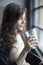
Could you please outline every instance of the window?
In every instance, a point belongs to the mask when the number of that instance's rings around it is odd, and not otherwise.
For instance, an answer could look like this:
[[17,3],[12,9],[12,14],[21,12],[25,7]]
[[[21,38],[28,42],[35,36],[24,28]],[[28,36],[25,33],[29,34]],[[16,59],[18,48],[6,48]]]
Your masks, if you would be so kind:
[[[29,28],[28,29],[31,28],[34,24],[38,36],[38,39],[39,39],[39,44],[37,49],[38,52],[37,53],[39,54],[40,57],[43,58],[43,32],[41,28],[43,28],[43,15],[42,14],[43,14],[43,6],[41,7],[41,5],[43,5],[43,0],[27,0],[26,5],[28,11],[27,11],[28,16],[27,16],[27,20],[28,20],[27,22],[29,22],[27,24]],[[39,51],[39,50],[41,50]],[[39,52],[39,53],[38,53]]]
[[[32,20],[33,18],[32,22],[35,24],[32,25],[35,25],[38,36],[39,42],[39,46],[38,46],[40,50],[42,55],[43,55],[43,28],[42,30],[43,26],[43,14],[42,16],[43,12],[43,0],[34,0],[33,3],[34,1],[34,5],[32,13],[33,15]],[[40,56],[42,57],[41,54]]]
[[[40,10],[40,22],[39,20],[40,24],[39,25],[42,29],[43,27],[43,0],[40,0],[40,7],[41,5]],[[43,31],[40,30],[39,36],[40,40],[40,42],[39,46],[43,53]]]

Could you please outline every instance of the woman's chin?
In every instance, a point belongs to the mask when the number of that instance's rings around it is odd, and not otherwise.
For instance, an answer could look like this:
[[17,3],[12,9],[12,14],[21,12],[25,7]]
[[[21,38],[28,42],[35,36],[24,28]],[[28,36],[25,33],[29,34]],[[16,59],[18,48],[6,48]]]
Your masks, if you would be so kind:
[[23,29],[22,28],[18,30],[21,34],[23,31]]

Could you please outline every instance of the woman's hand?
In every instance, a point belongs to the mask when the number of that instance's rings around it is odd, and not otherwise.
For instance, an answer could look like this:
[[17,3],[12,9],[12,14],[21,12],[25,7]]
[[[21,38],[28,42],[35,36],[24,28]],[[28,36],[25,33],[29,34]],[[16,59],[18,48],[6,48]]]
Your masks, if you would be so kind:
[[28,51],[29,51],[34,48],[38,46],[38,39],[37,39],[34,37],[28,37],[30,38],[26,38],[25,41],[26,45],[25,43],[25,50]]

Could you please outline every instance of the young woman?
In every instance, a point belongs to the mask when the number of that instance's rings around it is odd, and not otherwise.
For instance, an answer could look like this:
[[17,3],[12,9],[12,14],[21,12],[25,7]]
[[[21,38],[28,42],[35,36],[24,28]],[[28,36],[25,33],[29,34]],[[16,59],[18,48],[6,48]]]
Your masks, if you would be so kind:
[[[5,62],[5,64],[10,65],[10,64],[13,64],[13,63],[15,64],[16,63],[17,65],[28,65],[28,63],[26,63],[25,58],[26,58],[28,52],[30,52],[31,49],[33,48],[30,45],[37,46],[37,42],[39,41],[35,37],[30,37],[25,39],[24,41],[22,40],[21,35],[22,34],[25,26],[25,23],[26,23],[26,16],[25,16],[26,11],[25,11],[25,8],[21,8],[20,6],[14,3],[11,3],[6,6],[3,13],[2,26],[1,26],[1,37],[2,37],[2,40],[3,42],[2,41],[0,46],[1,50],[0,52],[2,53],[0,55],[1,55],[1,58]],[[35,43],[33,44],[33,42]],[[14,62],[16,62],[14,63]],[[4,60],[3,59],[4,59]]]

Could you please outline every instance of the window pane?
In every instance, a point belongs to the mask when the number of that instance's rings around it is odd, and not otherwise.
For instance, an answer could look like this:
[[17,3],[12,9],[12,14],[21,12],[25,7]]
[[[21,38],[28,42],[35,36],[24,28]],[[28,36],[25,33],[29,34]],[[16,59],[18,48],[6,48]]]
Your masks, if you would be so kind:
[[[40,31],[39,36],[39,42],[40,42],[39,46],[43,53],[43,31]],[[42,29],[43,27],[43,8],[41,8],[40,11],[40,25],[39,25]],[[43,4],[43,0],[40,0],[40,6],[42,6]]]

